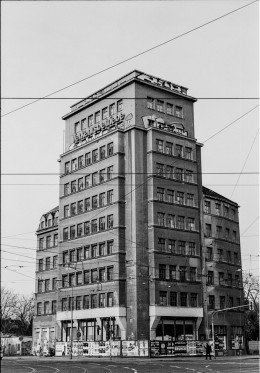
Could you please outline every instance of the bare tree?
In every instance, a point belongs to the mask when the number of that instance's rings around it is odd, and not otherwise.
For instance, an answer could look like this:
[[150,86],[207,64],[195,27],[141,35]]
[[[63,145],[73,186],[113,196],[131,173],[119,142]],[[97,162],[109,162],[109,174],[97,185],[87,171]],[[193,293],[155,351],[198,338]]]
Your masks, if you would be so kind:
[[7,287],[1,287],[1,304],[0,309],[1,327],[1,331],[4,333],[10,333],[12,330],[13,323],[12,321],[14,317],[14,312],[17,304],[18,296],[18,295],[11,290],[6,288]]
[[27,296],[21,295],[18,299],[17,305],[14,312],[16,324],[19,328],[19,333],[22,335],[31,335],[32,333],[32,322],[34,314],[34,297],[32,296]]
[[248,310],[245,314],[245,332],[247,340],[257,340],[259,337],[259,281],[256,277],[251,274],[245,273],[247,274],[243,274],[243,281],[244,295],[245,303],[252,304],[253,308]]

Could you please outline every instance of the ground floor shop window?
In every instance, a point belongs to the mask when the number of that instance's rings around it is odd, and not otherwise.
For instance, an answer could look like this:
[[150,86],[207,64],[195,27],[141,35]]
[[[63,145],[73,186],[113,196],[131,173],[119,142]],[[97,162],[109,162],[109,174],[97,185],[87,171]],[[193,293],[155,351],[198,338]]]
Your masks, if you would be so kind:
[[195,320],[190,319],[168,318],[161,318],[161,319],[156,329],[156,340],[171,340],[175,341],[188,340],[196,339]]

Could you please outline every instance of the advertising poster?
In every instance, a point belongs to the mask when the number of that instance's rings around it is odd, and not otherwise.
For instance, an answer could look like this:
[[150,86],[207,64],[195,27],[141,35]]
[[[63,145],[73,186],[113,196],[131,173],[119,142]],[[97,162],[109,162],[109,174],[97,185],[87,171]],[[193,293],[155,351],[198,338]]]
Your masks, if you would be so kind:
[[83,347],[83,356],[89,356],[90,354],[90,342],[84,342],[82,343]]
[[138,356],[138,346],[136,341],[122,341],[122,355],[125,356]]
[[189,356],[196,356],[197,354],[196,341],[188,341],[187,344],[187,352]]
[[187,342],[185,341],[176,341],[174,342],[175,344],[175,356],[182,356],[187,354]]
[[175,342],[173,341],[168,341],[167,344],[167,356],[174,356],[175,352]]
[[242,349],[243,347],[243,336],[241,335],[232,335],[232,340],[231,338],[232,345],[232,349]]
[[74,356],[83,356],[83,342],[81,341],[73,341],[73,345],[72,354]]
[[196,345],[196,354],[197,356],[204,355],[205,355],[205,350],[206,342],[204,341],[195,341]]
[[140,356],[147,356],[149,355],[148,346],[148,341],[146,340],[142,340],[138,342],[139,357]]
[[[111,355],[114,356],[120,356],[121,344],[121,342],[119,341],[112,341],[111,344]],[[109,342],[105,342],[108,343],[109,345]]]
[[109,342],[103,341],[99,341],[101,342],[98,342],[99,347],[98,348],[98,352],[99,356],[109,356],[110,354],[110,346]]
[[169,342],[160,341],[160,355],[165,356],[163,355],[167,355],[167,343]]
[[[215,350],[217,350],[221,351],[226,350],[226,336],[224,335],[219,335],[215,336]],[[233,343],[232,344],[233,346]]]
[[90,356],[99,356],[99,342],[90,342]]
[[150,346],[151,354],[152,358],[153,356],[157,357],[156,356],[158,357],[160,354],[160,341],[150,341]]
[[67,342],[56,342],[55,349],[55,355],[58,356],[66,356],[67,354]]

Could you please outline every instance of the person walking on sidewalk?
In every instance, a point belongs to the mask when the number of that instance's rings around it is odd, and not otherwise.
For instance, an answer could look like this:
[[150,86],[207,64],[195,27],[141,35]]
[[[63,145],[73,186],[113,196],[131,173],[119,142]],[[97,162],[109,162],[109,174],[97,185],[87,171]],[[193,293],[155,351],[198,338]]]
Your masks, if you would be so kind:
[[211,350],[212,352],[211,344],[210,346],[208,342],[206,345],[206,360],[207,360],[208,355],[211,361]]

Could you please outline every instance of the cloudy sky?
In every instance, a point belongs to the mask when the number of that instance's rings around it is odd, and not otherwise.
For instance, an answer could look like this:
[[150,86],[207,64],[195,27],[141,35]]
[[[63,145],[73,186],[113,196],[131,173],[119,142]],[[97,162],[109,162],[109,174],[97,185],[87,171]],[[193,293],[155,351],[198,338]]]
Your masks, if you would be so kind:
[[[195,106],[195,134],[198,141],[204,144],[202,153],[204,185],[237,202],[240,207],[240,225],[243,269],[258,275],[259,271],[259,185],[258,173],[259,167],[258,101],[259,87],[258,30],[259,18],[258,3],[250,1],[195,1],[102,1],[98,2],[78,1],[58,1],[2,2],[2,202],[1,276],[3,285],[29,295],[34,290],[34,280],[36,239],[35,232],[42,214],[58,205],[58,159],[63,150],[63,136],[64,124],[61,118],[78,99],[86,96],[134,69],[140,70],[187,87],[190,95],[199,98]],[[20,109],[20,107],[81,80],[82,82],[53,95],[52,99],[39,101]]]

